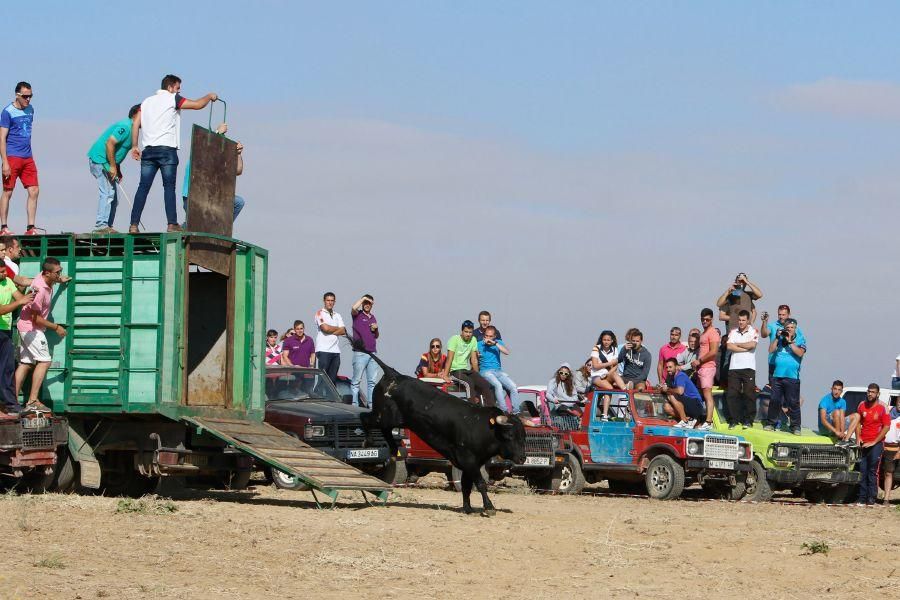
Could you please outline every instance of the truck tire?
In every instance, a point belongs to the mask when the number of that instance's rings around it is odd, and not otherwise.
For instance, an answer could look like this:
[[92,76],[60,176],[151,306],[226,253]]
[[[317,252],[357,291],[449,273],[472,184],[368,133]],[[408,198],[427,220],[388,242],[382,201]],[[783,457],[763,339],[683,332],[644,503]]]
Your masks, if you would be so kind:
[[582,492],[586,483],[583,471],[580,462],[572,453],[566,454],[566,460],[562,467],[559,479],[559,483],[554,491],[558,491],[563,494],[578,494]]
[[683,492],[685,481],[685,475],[683,466],[670,456],[663,454],[651,459],[645,475],[645,484],[650,497],[659,500],[668,500],[677,499]]
[[297,478],[276,469],[272,469],[272,475],[273,481],[276,487],[280,489],[295,491],[309,491],[310,487]]
[[63,447],[58,453],[56,466],[53,481],[50,488],[53,492],[65,494],[70,494],[75,492],[78,487],[78,473],[77,464],[66,447]]
[[754,460],[751,463],[751,472],[747,474],[745,500],[753,502],[766,502],[770,500],[774,493],[767,480],[765,468],[758,461]]
[[406,483],[408,477],[406,463],[402,460],[390,459],[383,467],[379,469],[377,476],[386,483],[393,485],[401,485]]
[[[461,492],[462,488],[461,482],[462,472],[456,466],[452,466],[449,476],[450,481],[456,491]],[[481,475],[486,483],[490,484],[490,478],[486,466],[483,465],[480,470]]]

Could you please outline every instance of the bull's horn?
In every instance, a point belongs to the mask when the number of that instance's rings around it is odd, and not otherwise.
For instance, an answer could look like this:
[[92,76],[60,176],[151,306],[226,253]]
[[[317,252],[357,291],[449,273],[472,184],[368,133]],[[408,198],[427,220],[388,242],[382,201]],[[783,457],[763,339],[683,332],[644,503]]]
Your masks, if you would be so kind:
[[496,420],[498,424],[504,425],[508,424],[508,417],[505,415],[500,415],[496,417]]

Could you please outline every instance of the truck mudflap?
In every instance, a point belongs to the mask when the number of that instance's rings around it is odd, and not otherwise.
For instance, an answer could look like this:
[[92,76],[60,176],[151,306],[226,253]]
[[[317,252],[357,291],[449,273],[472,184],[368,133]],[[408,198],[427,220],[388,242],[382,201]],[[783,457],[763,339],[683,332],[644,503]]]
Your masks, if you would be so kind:
[[845,470],[833,471],[812,470],[800,469],[789,470],[773,469],[766,469],[766,476],[767,480],[775,484],[792,486],[798,484],[810,483],[821,484],[825,485],[830,484],[856,484],[860,482],[862,473],[858,471],[849,471]]
[[266,423],[237,419],[228,419],[204,417],[182,417],[183,421],[197,429],[199,433],[204,431],[237,449],[278,470],[297,478],[314,490],[321,491],[335,501],[340,491],[353,491],[368,492],[385,502],[391,489],[390,485],[353,467],[326,453],[314,448]]

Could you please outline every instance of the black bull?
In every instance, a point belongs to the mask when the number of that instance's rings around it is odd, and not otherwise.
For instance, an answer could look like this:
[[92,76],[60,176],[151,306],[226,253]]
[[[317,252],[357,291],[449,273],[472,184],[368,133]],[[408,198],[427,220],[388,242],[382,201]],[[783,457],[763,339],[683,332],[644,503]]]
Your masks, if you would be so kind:
[[490,515],[496,512],[487,494],[487,485],[481,474],[481,467],[497,455],[521,465],[525,459],[525,429],[519,418],[509,418],[498,408],[480,406],[445,393],[430,385],[415,378],[403,375],[386,365],[375,354],[370,354],[383,369],[384,375],[375,388],[372,401],[372,411],[361,415],[364,430],[380,429],[396,458],[398,449],[391,433],[392,428],[403,427],[410,429],[432,448],[446,458],[462,472],[461,483],[464,512],[472,513],[470,498],[473,484],[481,494],[485,513]]

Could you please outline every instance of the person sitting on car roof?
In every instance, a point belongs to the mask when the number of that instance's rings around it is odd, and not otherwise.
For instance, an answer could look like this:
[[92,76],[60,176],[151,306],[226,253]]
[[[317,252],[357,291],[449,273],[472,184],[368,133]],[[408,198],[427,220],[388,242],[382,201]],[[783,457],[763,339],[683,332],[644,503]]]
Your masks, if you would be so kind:
[[447,359],[447,355],[442,353],[442,343],[440,338],[434,338],[430,340],[429,351],[421,355],[420,359],[415,371],[418,378],[441,378]]
[[583,365],[572,373],[573,383],[578,394],[586,394],[591,388],[591,373],[592,359],[588,358]]
[[580,394],[573,381],[572,371],[568,362],[563,362],[558,369],[553,377],[548,383],[545,397],[547,402],[558,405],[560,407],[571,408],[576,406],[581,400]]

